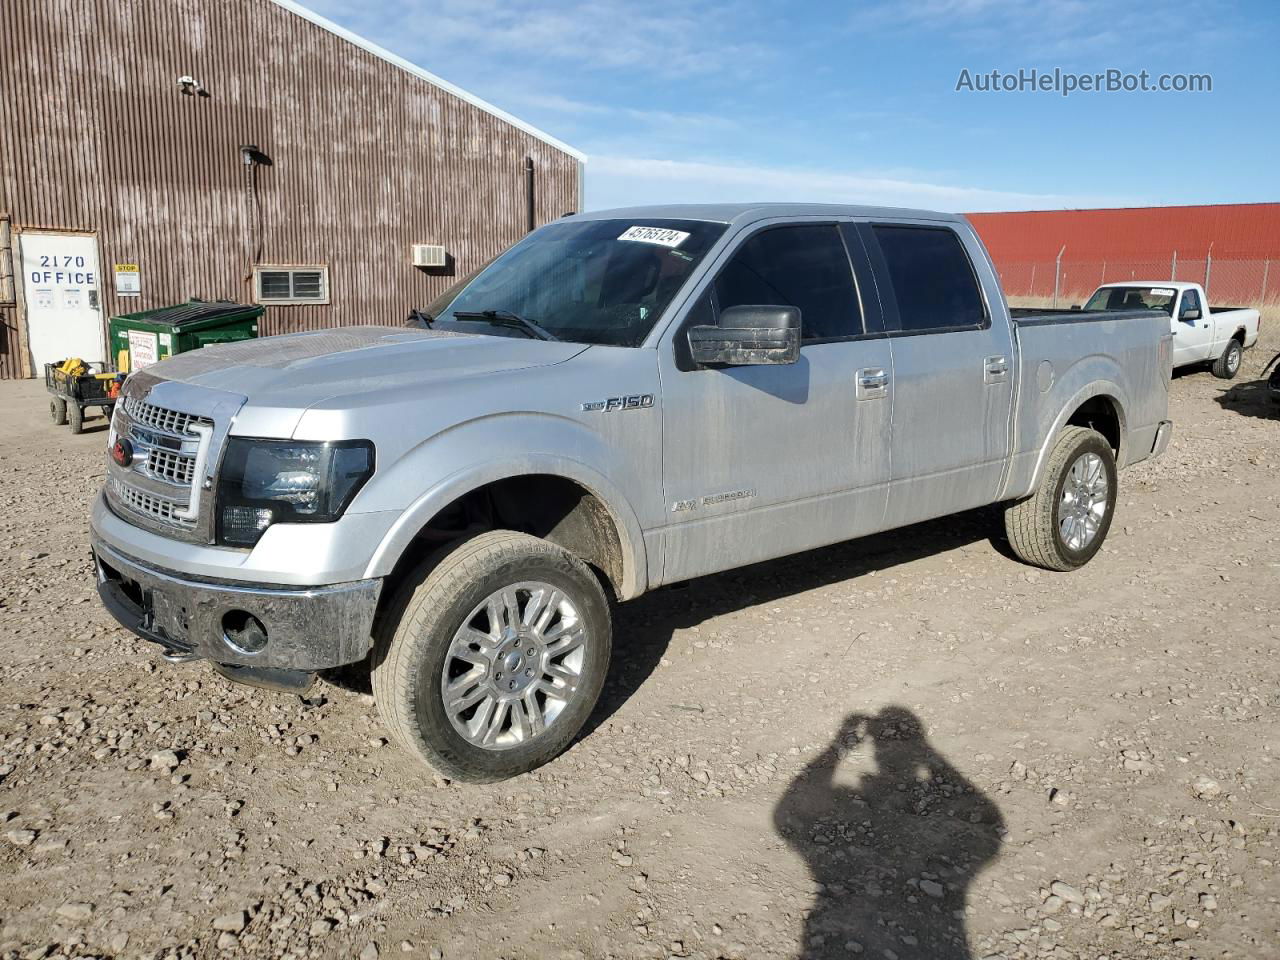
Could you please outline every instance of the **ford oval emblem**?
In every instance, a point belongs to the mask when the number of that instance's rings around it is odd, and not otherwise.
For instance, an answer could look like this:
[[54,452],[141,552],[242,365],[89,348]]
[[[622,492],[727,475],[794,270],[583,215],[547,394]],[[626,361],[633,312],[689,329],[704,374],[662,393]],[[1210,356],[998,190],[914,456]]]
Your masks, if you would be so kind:
[[132,444],[129,439],[122,437],[116,440],[111,449],[111,457],[116,464],[122,467],[129,467],[133,462],[134,456],[134,452]]

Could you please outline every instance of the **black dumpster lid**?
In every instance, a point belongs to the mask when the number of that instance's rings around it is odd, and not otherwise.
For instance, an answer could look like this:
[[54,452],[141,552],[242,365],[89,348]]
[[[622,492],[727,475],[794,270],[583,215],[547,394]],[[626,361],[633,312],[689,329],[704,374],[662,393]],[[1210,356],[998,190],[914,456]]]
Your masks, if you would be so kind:
[[221,301],[215,302],[194,300],[187,303],[129,315],[135,320],[178,327],[200,323],[221,317],[229,318],[236,315],[246,317],[261,316],[264,311],[263,306]]

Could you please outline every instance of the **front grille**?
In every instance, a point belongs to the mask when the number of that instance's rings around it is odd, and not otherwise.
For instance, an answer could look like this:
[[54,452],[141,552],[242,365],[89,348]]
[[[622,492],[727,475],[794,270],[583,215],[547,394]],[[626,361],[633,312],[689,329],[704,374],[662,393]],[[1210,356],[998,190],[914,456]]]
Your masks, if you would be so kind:
[[150,475],[184,487],[190,487],[194,470],[195,456],[161,449],[155,448],[150,451],[147,462],[147,470]]
[[125,412],[133,421],[161,430],[181,435],[191,435],[190,426],[194,424],[201,424],[212,427],[212,421],[207,418],[178,411],[155,406],[133,397],[126,397],[123,402]]
[[175,502],[152,496],[113,477],[111,483],[116,497],[125,505],[132,510],[168,523],[184,526],[192,526],[194,521],[185,520],[175,515],[175,511],[182,509],[184,505]]

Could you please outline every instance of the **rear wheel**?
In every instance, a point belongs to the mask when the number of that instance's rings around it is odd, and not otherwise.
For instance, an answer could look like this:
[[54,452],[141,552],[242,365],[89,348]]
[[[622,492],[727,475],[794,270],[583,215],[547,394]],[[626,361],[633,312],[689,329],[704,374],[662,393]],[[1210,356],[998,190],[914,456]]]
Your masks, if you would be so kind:
[[1100,548],[1110,527],[1117,495],[1117,476],[1114,454],[1107,440],[1098,432],[1084,427],[1068,426],[1059,435],[1050,453],[1040,488],[1031,497],[1006,506],[1004,520],[1009,543],[1017,555],[1025,562],[1055,571],[1065,571],[1077,568],[1090,560]]
[[62,397],[55,397],[50,400],[49,408],[52,421],[56,425],[65,425],[67,422],[67,403]]
[[73,402],[67,405],[67,413],[71,431],[74,434],[79,434],[83,432],[84,416],[84,411],[78,403]]
[[1234,379],[1239,372],[1242,360],[1243,348],[1238,340],[1232,339],[1228,343],[1221,356],[1213,362],[1212,369],[1214,376],[1223,379]]
[[374,658],[373,690],[381,715],[400,744],[448,777],[473,782],[490,782],[516,776],[551,760],[570,743],[591,714],[602,688],[610,656],[611,628],[608,600],[592,571],[574,555],[544,540],[520,533],[495,531],[467,540],[406,583],[379,631]]

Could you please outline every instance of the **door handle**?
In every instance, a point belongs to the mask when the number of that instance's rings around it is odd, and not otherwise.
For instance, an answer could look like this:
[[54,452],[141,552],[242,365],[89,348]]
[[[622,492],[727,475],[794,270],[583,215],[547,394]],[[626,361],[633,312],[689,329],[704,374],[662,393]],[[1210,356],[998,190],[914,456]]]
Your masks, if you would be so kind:
[[855,395],[858,400],[876,399],[886,396],[890,378],[887,372],[882,368],[864,368],[857,371]]
[[1007,356],[991,356],[984,359],[984,382],[989,384],[1008,381],[1009,363]]

